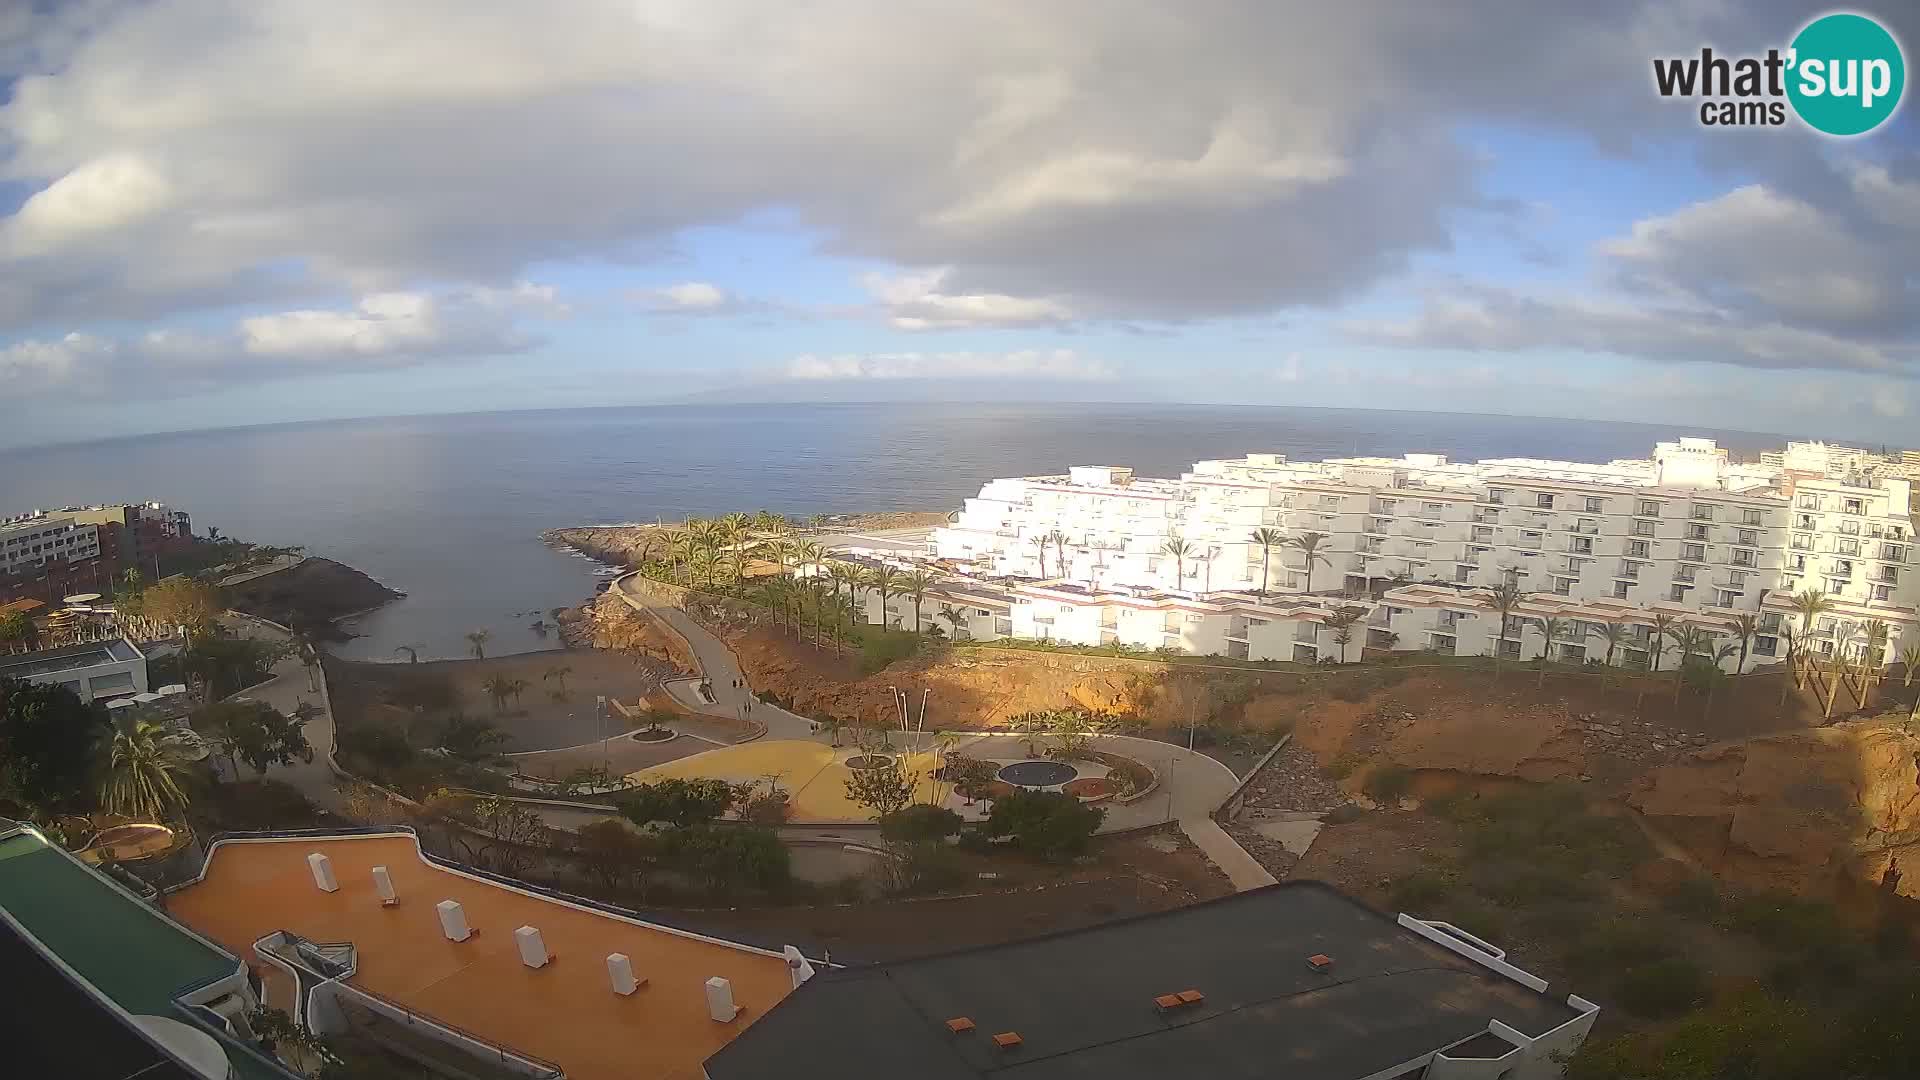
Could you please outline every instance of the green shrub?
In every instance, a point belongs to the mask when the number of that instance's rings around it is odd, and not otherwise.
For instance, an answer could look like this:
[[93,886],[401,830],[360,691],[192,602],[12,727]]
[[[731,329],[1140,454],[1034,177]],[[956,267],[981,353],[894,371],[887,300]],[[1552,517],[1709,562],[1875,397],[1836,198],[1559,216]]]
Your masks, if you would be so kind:
[[1371,770],[1363,787],[1366,794],[1380,804],[1397,804],[1407,793],[1411,786],[1412,776],[1410,771],[1402,767],[1389,765]]
[[1808,952],[1845,950],[1857,944],[1857,936],[1840,922],[1833,906],[1781,893],[1763,893],[1735,898],[1725,906],[1721,921],[1725,928],[1743,933],[1782,950]]
[[1085,805],[1077,798],[1058,792],[1022,790],[995,800],[983,831],[989,838],[1011,837],[1015,846],[1032,855],[1046,860],[1061,860],[1083,853],[1104,816],[1100,809]]
[[1622,917],[1595,924],[1577,939],[1567,953],[1567,962],[1583,973],[1597,975],[1624,973],[1667,956],[1672,952],[1671,942],[1643,919],[1630,919]]
[[1398,911],[1417,914],[1436,909],[1452,888],[1452,883],[1447,875],[1439,872],[1423,870],[1406,875],[1394,882],[1389,891],[1389,897],[1393,905]]
[[1544,863],[1516,860],[1484,863],[1474,866],[1473,879],[1478,891],[1505,907],[1527,907],[1548,902],[1577,900],[1592,893],[1579,870],[1552,862]]
[[1508,917],[1499,909],[1467,894],[1455,894],[1444,903],[1442,910],[1443,920],[1484,940],[1497,945],[1506,935]]
[[923,642],[922,636],[908,631],[870,625],[859,627],[860,670],[863,675],[878,672],[891,664],[914,654]]
[[1628,972],[1615,984],[1615,993],[1620,1005],[1636,1015],[1656,1019],[1678,1015],[1704,1002],[1708,991],[1706,978],[1699,966],[1682,957],[1669,957],[1642,965]]

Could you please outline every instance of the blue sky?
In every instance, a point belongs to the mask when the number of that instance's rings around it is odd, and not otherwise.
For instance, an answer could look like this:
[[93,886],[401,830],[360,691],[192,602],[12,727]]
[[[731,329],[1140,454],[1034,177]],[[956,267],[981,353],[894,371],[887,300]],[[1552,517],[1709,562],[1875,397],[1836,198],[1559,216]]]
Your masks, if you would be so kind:
[[[145,431],[377,414],[657,402],[703,394],[757,401],[1006,396],[1426,408],[1701,424],[1910,443],[1920,242],[1920,157],[1912,108],[1869,136],[1840,143],[1800,127],[1713,132],[1649,89],[1649,54],[1779,44],[1817,9],[1788,3],[1464,3],[1442,15],[1393,3],[1298,7],[1262,3],[892,6],[828,3],[791,13],[742,4],[583,2],[556,12],[515,3],[309,4],[154,0],[46,5],[0,17],[0,445]],[[1870,11],[1912,42],[1909,13]]]

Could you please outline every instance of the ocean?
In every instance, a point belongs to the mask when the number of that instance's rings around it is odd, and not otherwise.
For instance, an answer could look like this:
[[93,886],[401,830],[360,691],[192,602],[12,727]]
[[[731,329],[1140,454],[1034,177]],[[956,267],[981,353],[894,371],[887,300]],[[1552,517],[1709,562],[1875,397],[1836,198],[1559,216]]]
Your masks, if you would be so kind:
[[536,614],[592,595],[594,564],[546,548],[538,534],[559,526],[647,521],[768,509],[790,515],[955,508],[991,477],[1062,472],[1071,464],[1130,465],[1143,475],[1176,475],[1197,459],[1276,451],[1296,459],[1428,451],[1465,459],[1516,456],[1593,460],[1647,456],[1655,441],[1683,434],[1711,436],[1741,454],[1779,446],[1784,436],[1555,419],[1368,410],[1135,404],[932,404],[703,405],[528,411],[303,423],[134,437],[0,452],[0,515],[68,504],[157,500],[191,512],[197,534],[211,525],[236,538],[294,546],[347,563],[408,596],[346,626],[360,636],[334,650],[355,659],[394,660],[398,645],[422,647],[422,658],[462,656],[465,632],[487,628],[491,654],[557,647],[526,628]]

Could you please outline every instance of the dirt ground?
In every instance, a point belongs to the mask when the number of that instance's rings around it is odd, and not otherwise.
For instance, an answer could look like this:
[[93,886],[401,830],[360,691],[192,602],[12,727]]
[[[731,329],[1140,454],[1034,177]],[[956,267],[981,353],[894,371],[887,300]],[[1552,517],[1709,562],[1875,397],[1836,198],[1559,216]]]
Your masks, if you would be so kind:
[[676,912],[671,920],[677,925],[774,947],[790,943],[813,955],[829,951],[836,961],[872,963],[1008,941],[1184,906],[1231,892],[1231,885],[1175,830],[1159,830],[1098,841],[1093,864],[1060,870],[998,858],[1002,879],[981,882],[980,890],[970,895],[835,906]]
[[[503,749],[509,752],[555,749],[596,743],[610,732],[625,731],[625,721],[601,721],[596,718],[596,696],[605,695],[631,704],[659,687],[659,665],[649,658],[603,650],[565,649],[472,660],[426,662],[415,664],[372,664],[329,660],[329,678],[336,709],[347,727],[361,721],[433,725],[456,713],[491,720],[511,740]],[[498,712],[482,685],[495,676],[524,681],[526,685],[519,698]],[[567,668],[564,700],[555,700],[562,683],[548,675],[559,668]]]

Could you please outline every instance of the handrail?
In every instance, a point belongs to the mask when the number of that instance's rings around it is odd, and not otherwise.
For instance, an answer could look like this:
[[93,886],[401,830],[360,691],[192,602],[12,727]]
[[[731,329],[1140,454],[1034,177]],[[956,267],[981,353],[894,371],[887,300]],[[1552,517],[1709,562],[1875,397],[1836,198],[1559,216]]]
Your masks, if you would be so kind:
[[549,1078],[564,1077],[564,1071],[558,1064],[521,1051],[495,1039],[490,1039],[414,1008],[370,989],[336,979],[328,980],[337,989],[377,1001],[404,1014],[409,1026],[419,1023],[456,1035],[490,1049],[499,1055],[502,1062],[512,1058],[544,1070],[543,1076]]

